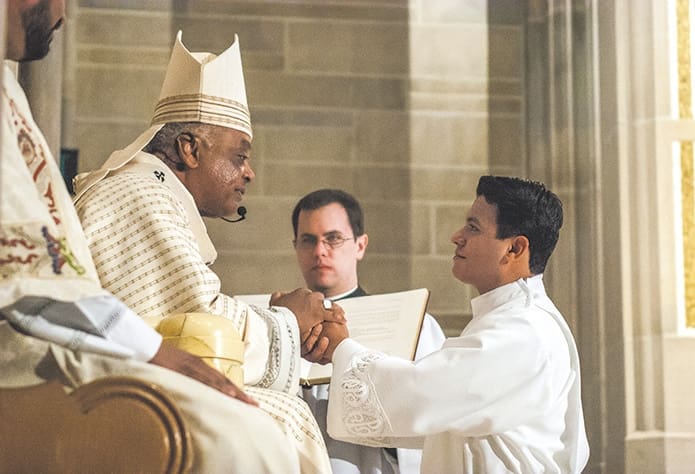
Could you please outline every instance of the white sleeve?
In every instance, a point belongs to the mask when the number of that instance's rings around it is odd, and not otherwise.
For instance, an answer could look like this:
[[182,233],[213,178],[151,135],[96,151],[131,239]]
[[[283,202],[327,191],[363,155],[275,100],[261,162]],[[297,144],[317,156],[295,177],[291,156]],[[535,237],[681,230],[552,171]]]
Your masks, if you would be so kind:
[[[299,384],[300,360],[300,337],[296,319],[292,311],[284,307],[277,307],[263,308],[257,306],[249,305],[250,311],[246,319],[247,324],[245,338],[247,348],[244,361],[245,373],[245,383],[257,386],[281,391],[293,394],[297,392]],[[246,370],[246,366],[259,368],[253,373]]]
[[159,349],[162,339],[160,335],[118,299],[109,294],[84,298],[73,302],[60,301],[44,297],[26,296],[0,311],[14,324],[29,334],[49,340],[74,350],[97,352],[118,357],[132,357],[141,361],[149,361]]
[[416,351],[415,360],[418,360],[441,348],[446,339],[446,336],[434,317],[427,313],[426,312],[421,330]]
[[364,438],[381,439],[421,436],[448,431],[455,431],[474,436],[503,431],[539,414],[534,411],[545,405],[535,402],[555,395],[548,383],[547,354],[542,350],[543,344],[529,329],[528,321],[518,318],[506,326],[491,324],[468,335],[448,339],[442,348],[415,362],[389,356],[367,349],[349,338],[342,342],[333,353],[333,371],[328,411],[328,431],[333,438],[349,441],[357,439],[363,444]]

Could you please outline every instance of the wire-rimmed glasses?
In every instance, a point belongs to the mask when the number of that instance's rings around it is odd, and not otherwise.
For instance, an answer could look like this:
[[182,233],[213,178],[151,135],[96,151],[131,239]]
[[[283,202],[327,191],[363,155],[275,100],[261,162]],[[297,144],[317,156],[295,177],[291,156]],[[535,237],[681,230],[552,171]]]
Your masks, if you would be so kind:
[[345,242],[354,238],[355,237],[347,237],[338,232],[331,232],[320,238],[314,235],[308,234],[303,234],[297,239],[293,241],[294,246],[299,250],[313,250],[320,241],[327,248],[333,250],[342,246]]

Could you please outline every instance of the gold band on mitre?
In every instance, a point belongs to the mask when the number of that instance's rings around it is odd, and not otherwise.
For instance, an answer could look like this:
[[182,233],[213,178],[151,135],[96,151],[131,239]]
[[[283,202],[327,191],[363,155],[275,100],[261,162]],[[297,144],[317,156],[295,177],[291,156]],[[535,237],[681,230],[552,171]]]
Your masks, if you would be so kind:
[[233,128],[252,136],[249,108],[244,104],[233,100],[202,94],[188,94],[166,97],[158,102],[152,120],[152,125],[164,124],[174,122],[199,122]]

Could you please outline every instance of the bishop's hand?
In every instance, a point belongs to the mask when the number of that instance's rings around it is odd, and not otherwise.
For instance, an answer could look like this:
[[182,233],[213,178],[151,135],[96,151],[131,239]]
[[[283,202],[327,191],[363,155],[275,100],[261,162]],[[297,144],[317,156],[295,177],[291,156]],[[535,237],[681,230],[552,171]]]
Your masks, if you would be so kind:
[[274,306],[285,306],[294,313],[298,323],[302,347],[302,356],[305,356],[315,350],[317,354],[322,354],[329,347],[329,341],[325,341],[319,336],[323,329],[323,322],[339,323],[344,325],[346,321],[343,310],[338,304],[334,304],[324,298],[323,294],[319,292],[313,292],[305,288],[300,288],[288,293],[275,292],[271,295],[270,304]]
[[168,345],[162,344],[150,363],[170,369],[203,383],[231,397],[252,405],[258,406],[258,402],[245,393],[242,389],[238,387],[217,370],[208,365],[201,359],[189,353]]

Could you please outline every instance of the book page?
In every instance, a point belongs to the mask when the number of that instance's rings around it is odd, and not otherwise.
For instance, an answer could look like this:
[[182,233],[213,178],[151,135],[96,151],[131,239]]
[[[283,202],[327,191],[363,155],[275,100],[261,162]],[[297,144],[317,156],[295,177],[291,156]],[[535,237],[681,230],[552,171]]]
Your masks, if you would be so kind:
[[[429,296],[429,290],[421,288],[407,291],[343,299],[337,302],[345,311],[350,337],[369,348],[391,355],[414,360],[418,340]],[[305,385],[329,383],[332,371],[332,363],[322,366],[302,359],[300,374],[300,382]],[[235,297],[250,304],[267,307],[270,295],[241,295]]]

